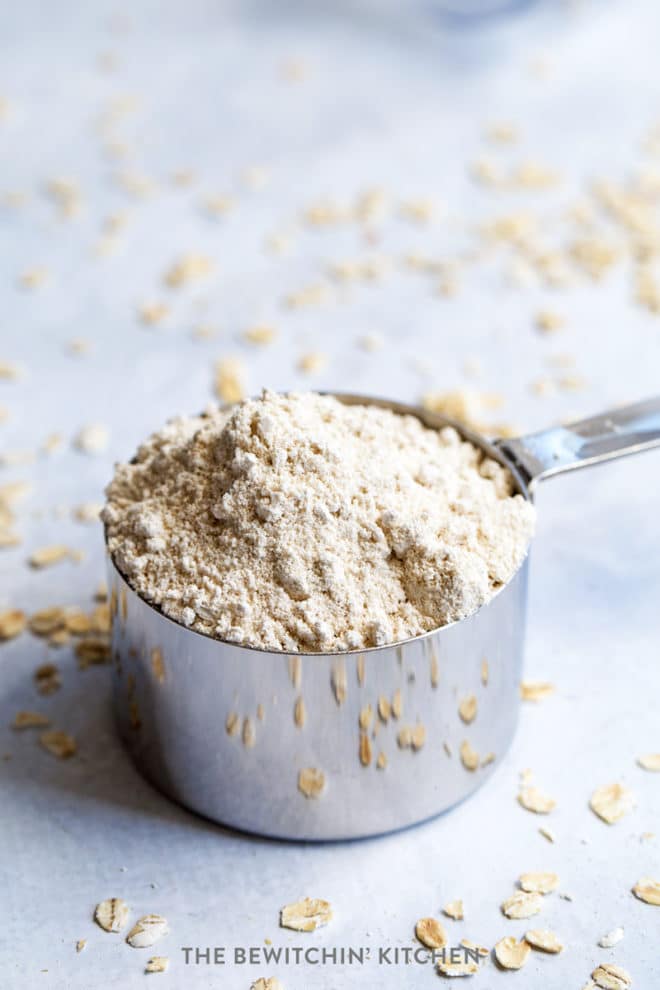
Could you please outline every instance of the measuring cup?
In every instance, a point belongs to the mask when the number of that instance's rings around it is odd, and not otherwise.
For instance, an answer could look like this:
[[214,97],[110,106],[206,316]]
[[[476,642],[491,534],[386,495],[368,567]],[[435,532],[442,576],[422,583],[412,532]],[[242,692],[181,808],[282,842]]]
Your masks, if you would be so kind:
[[[219,823],[267,836],[304,840],[348,839],[396,830],[439,814],[471,794],[493,773],[509,746],[517,722],[527,600],[528,558],[489,602],[467,618],[403,642],[356,651],[288,654],[238,646],[185,628],[134,592],[108,553],[115,701],[120,733],[140,771],[168,797]],[[345,404],[370,404],[418,417],[429,428],[450,425],[489,456],[509,468],[517,491],[530,500],[536,483],[553,475],[660,445],[660,397],[516,439],[489,441],[448,418],[407,405],[363,396],[337,394],[336,398]]]

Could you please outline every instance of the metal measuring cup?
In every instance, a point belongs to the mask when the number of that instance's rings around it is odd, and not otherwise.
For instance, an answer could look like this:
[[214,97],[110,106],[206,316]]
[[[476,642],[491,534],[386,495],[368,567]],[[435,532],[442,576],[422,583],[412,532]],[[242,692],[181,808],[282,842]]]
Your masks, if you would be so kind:
[[[238,646],[188,629],[169,618],[133,591],[108,553],[115,705],[121,735],[141,772],[165,794],[198,813],[225,825],[268,836],[312,840],[347,839],[391,831],[437,815],[468,796],[492,774],[511,742],[517,720],[523,653],[529,557],[488,603],[466,619],[397,644],[332,654],[306,653],[288,654]],[[454,426],[462,436],[510,470],[517,491],[530,500],[535,484],[549,476],[660,445],[660,397],[512,440],[489,441],[449,419],[412,406],[361,396],[340,394],[335,397],[347,404],[372,404],[417,417],[428,427]]]

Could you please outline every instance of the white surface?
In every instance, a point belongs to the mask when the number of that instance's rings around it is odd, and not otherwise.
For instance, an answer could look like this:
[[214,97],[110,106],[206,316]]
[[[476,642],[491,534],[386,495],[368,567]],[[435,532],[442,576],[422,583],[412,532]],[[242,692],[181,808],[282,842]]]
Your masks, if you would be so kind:
[[[398,197],[433,196],[443,204],[444,219],[426,227],[388,219],[377,251],[398,256],[410,250],[446,257],[455,252],[466,223],[528,203],[556,213],[590,175],[626,176],[657,113],[659,9],[652,2],[539,7],[508,26],[443,38],[421,23],[402,25],[388,14],[300,13],[293,5],[139,4],[128,32],[116,30],[114,4],[11,4],[2,14],[2,91],[13,107],[2,127],[2,187],[30,194],[24,209],[4,212],[0,236],[0,267],[4,279],[1,358],[25,365],[23,380],[0,385],[0,400],[13,414],[0,429],[3,449],[34,449],[54,430],[67,438],[62,451],[26,467],[0,468],[3,481],[30,478],[34,492],[19,510],[25,544],[0,556],[0,603],[32,610],[50,603],[87,605],[103,570],[100,532],[56,516],[56,508],[99,497],[114,459],[129,456],[142,436],[173,412],[197,410],[209,400],[212,360],[241,352],[249,365],[249,389],[310,384],[294,370],[302,351],[323,350],[331,362],[313,384],[415,400],[425,388],[461,386],[464,359],[478,356],[486,371],[477,386],[508,393],[504,417],[530,427],[658,391],[660,324],[630,302],[629,275],[619,268],[604,285],[559,292],[505,289],[497,264],[470,269],[456,299],[442,299],[423,278],[398,272],[378,285],[335,290],[325,306],[290,312],[281,297],[322,277],[326,262],[365,254],[355,227],[296,233],[290,253],[280,258],[263,252],[265,235],[290,226],[302,206],[325,196],[345,200],[378,183]],[[547,925],[568,943],[560,958],[534,953],[523,974],[502,974],[491,961],[470,986],[560,989],[583,986],[595,964],[609,959],[626,967],[642,990],[658,985],[660,910],[633,899],[629,887],[643,875],[660,876],[658,842],[639,839],[660,822],[660,778],[636,767],[636,756],[660,749],[658,635],[660,534],[657,515],[660,457],[650,455],[547,483],[538,498],[540,521],[532,579],[526,675],[556,682],[557,695],[538,706],[524,705],[516,743],[490,786],[433,824],[378,840],[320,847],[289,845],[230,834],[173,806],[141,781],[114,737],[107,668],[78,673],[66,651],[58,652],[65,687],[49,699],[36,696],[30,677],[47,648],[29,635],[0,648],[0,751],[12,756],[0,764],[0,984],[8,990],[37,987],[67,990],[142,986],[147,956],[94,926],[92,908],[104,896],[124,896],[136,913],[162,912],[172,931],[154,950],[173,960],[158,986],[247,988],[254,977],[277,972],[287,988],[436,986],[431,967],[223,967],[184,967],[181,946],[286,945],[409,946],[415,920],[459,896],[466,902],[466,922],[446,922],[451,934],[491,946],[501,936]],[[497,196],[470,183],[465,165],[483,154],[510,162],[533,157],[562,170],[567,183],[549,198]],[[552,894],[533,923],[506,921],[497,910],[522,871],[554,868],[572,902]],[[44,710],[79,739],[79,757],[62,764],[39,749],[33,733],[12,734],[8,724],[19,707]],[[277,929],[281,904],[306,894],[328,898],[337,912],[332,926],[308,938]],[[566,351],[575,355],[589,390],[542,400],[529,396],[528,382],[547,373],[546,355]],[[101,151],[93,123],[114,97],[135,93],[140,105],[114,129],[133,149],[127,163],[113,164]],[[161,272],[185,250],[206,252],[217,260],[217,277],[176,293],[162,289]],[[638,794],[638,810],[615,826],[606,827],[586,807],[593,788],[623,780]],[[78,178],[86,205],[80,219],[62,222],[41,190],[54,176]],[[526,766],[559,803],[549,821],[530,815],[515,803],[519,772]],[[28,552],[51,541],[86,549],[87,561],[35,573],[24,566]],[[104,216],[124,207],[131,215],[117,254],[101,260],[91,256]],[[87,458],[69,447],[74,431],[94,420],[112,427],[108,455]],[[132,202],[111,180],[117,168],[148,174],[159,183],[153,198]],[[484,147],[484,125],[513,119],[524,137],[519,150]],[[170,298],[174,315],[165,329],[145,329],[135,319],[136,303]],[[270,321],[281,330],[277,347],[250,350],[239,333],[255,321]],[[567,330],[543,340],[532,329],[533,313],[542,305],[567,314]],[[222,192],[236,195],[237,207],[219,223],[201,214],[200,198]],[[37,264],[52,270],[52,284],[30,294],[15,287],[17,273]],[[255,163],[269,168],[270,184],[260,192],[244,189],[240,171]],[[294,57],[308,64],[308,78],[293,84],[281,80],[282,60]],[[201,320],[220,327],[218,340],[195,343],[189,329]],[[198,176],[192,189],[175,188],[167,179],[174,170],[191,167]],[[355,343],[368,330],[384,335],[383,350],[366,355]],[[64,344],[77,335],[93,341],[91,355],[72,359]],[[598,937],[621,924],[627,934],[613,950],[597,948]],[[538,79],[529,65],[542,54],[551,60],[548,78]],[[99,72],[97,55],[117,53],[117,71]],[[558,834],[553,847],[537,833],[544,823]]]

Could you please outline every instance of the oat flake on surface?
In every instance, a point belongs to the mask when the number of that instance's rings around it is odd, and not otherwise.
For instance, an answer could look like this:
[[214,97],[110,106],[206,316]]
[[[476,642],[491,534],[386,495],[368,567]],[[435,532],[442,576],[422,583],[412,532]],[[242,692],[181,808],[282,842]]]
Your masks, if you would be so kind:
[[324,791],[326,782],[324,773],[319,769],[310,767],[300,770],[298,777],[298,788],[305,797],[312,799],[320,797]]
[[376,407],[350,406],[314,393],[283,395],[265,392],[262,397],[207,416],[174,420],[141,447],[134,462],[118,466],[103,514],[112,554],[133,587],[172,617],[199,631],[241,644],[288,651],[329,651],[377,646],[414,636],[472,613],[510,578],[524,557],[533,526],[533,508],[519,496],[512,496],[508,473],[449,428],[438,431],[425,428],[416,417],[404,417]]
[[466,740],[462,742],[460,749],[460,757],[465,769],[471,772],[476,771],[479,766],[480,761],[480,757],[477,751],[472,746],[469,741]]
[[589,803],[591,810],[607,824],[614,824],[632,811],[636,804],[635,795],[627,788],[619,783],[615,783],[598,788],[592,795]]
[[14,720],[11,727],[16,730],[22,730],[28,728],[43,728],[50,725],[50,719],[46,716],[37,712],[21,710],[16,713]]
[[641,878],[632,889],[635,896],[646,903],[651,905],[660,906],[660,880],[648,878]]
[[639,757],[637,762],[640,767],[648,771],[656,772],[660,772],[660,753],[651,753]]
[[169,957],[155,956],[149,959],[146,965],[145,970],[146,973],[162,973],[167,972],[169,965]]
[[556,890],[559,885],[559,878],[557,873],[549,872],[529,872],[521,875],[519,879],[519,884],[523,891],[545,894]]
[[439,949],[444,947],[447,943],[447,935],[443,925],[440,921],[432,917],[421,918],[416,924],[415,929],[415,935],[420,942],[427,947],[433,949]]
[[476,719],[478,702],[475,695],[470,695],[462,699],[459,705],[458,711],[461,719],[465,724],[471,724]]
[[464,919],[464,909],[463,902],[460,898],[447,903],[443,908],[443,913],[448,917],[454,920],[458,920],[459,921]]
[[280,913],[280,923],[281,927],[303,932],[310,932],[327,924],[333,917],[331,905],[326,900],[306,897],[297,902],[284,906]]
[[501,906],[502,913],[508,918],[517,920],[531,917],[537,914],[541,910],[543,898],[541,894],[534,892],[529,893],[525,891],[517,891],[503,902]]
[[632,978],[628,972],[620,966],[610,963],[602,963],[591,974],[596,986],[602,990],[628,990],[633,984]]
[[27,624],[27,619],[25,613],[17,609],[11,609],[0,612],[0,642],[15,638],[23,632]]
[[564,945],[555,933],[546,929],[538,929],[534,930],[530,930],[525,933],[525,941],[529,943],[533,948],[552,954],[557,954],[563,950]]
[[167,920],[163,916],[156,914],[148,914],[139,919],[126,936],[126,942],[134,948],[141,948],[150,947],[163,936],[169,932],[169,928]]
[[99,903],[96,907],[94,915],[94,919],[101,928],[108,932],[118,932],[123,929],[127,923],[129,915],[129,905],[121,898],[109,898]]
[[437,969],[440,974],[449,978],[458,978],[472,976],[479,972],[479,964],[473,960],[468,960],[457,962],[446,961],[441,959],[437,964]]
[[70,549],[66,546],[62,545],[53,545],[40,548],[34,551],[29,558],[29,563],[32,568],[39,569],[59,563],[70,557],[71,553]]
[[522,807],[529,811],[539,814],[549,814],[556,806],[556,801],[541,791],[536,787],[531,785],[522,787],[518,795],[518,801]]
[[522,681],[520,684],[520,695],[522,700],[536,702],[540,701],[550,696],[555,693],[555,686],[548,682],[542,682]]
[[85,426],[78,432],[74,439],[74,446],[82,452],[91,455],[101,453],[106,450],[109,440],[109,431],[103,424],[93,423]]
[[40,735],[39,740],[41,746],[53,755],[60,759],[67,759],[73,756],[77,750],[77,745],[75,740],[72,736],[61,730],[54,729],[45,731]]
[[512,936],[506,936],[497,942],[494,948],[495,957],[498,963],[503,969],[510,970],[519,970],[524,966],[528,959],[531,950],[529,945],[525,940],[518,941]]
[[279,979],[275,977],[266,977],[268,978],[260,977],[251,986],[251,990],[284,990],[283,985]]

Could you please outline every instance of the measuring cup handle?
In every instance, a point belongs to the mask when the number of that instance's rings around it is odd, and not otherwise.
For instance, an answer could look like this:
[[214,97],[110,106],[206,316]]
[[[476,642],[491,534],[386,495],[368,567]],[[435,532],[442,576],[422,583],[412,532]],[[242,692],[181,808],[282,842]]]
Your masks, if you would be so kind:
[[529,487],[550,476],[660,446],[660,396],[612,410],[597,416],[513,439],[496,440],[496,444],[506,457],[514,462]]

